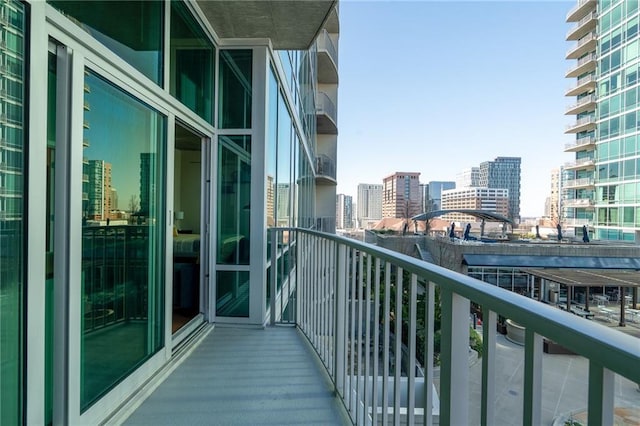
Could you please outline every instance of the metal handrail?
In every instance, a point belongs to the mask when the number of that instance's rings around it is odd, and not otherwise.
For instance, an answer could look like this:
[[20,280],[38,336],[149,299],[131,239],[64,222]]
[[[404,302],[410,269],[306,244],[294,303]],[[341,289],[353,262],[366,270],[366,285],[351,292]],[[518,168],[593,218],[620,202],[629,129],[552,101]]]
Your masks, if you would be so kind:
[[333,101],[329,97],[326,93],[322,92],[318,92],[316,99],[316,108],[318,112],[324,113],[328,115],[336,124],[337,122],[337,114],[336,107]]
[[324,28],[318,40],[319,41],[318,46],[319,50],[323,48],[326,50],[336,66],[338,66],[338,55],[337,50],[333,41],[329,35],[328,31]]
[[[408,424],[413,424],[416,407],[422,406],[429,419],[434,396],[432,387],[433,371],[429,362],[433,355],[433,332],[434,288],[439,286],[441,298],[441,323],[440,424],[468,424],[468,412],[464,396],[469,392],[468,373],[469,305],[471,300],[483,307],[484,327],[482,377],[482,415],[484,424],[493,424],[492,407],[495,402],[492,371],[496,368],[495,347],[496,314],[506,317],[525,327],[525,344],[523,424],[539,424],[541,413],[542,337],[561,343],[566,349],[589,359],[588,391],[589,395],[588,414],[591,424],[613,421],[614,372],[640,384],[640,346],[637,339],[534,300],[461,274],[390,250],[331,234],[296,228],[272,228],[276,232],[296,233],[297,263],[290,278],[296,280],[296,323],[307,337],[326,368],[354,424],[378,424],[380,413],[392,413],[394,425],[406,414]],[[425,317],[420,319],[425,326],[426,350],[423,379],[415,359],[418,281],[422,282],[425,299]],[[407,356],[406,377],[399,375],[404,361],[389,358],[390,352]],[[402,310],[391,310],[390,294],[394,290],[395,307],[402,303],[409,317],[406,322]],[[400,380],[407,389],[406,400],[401,403]],[[403,342],[403,320],[407,329],[408,342]],[[410,274],[409,282],[403,282],[403,270]],[[389,362],[395,362],[395,373],[388,370]],[[406,293],[409,297],[407,306],[401,297]],[[378,376],[378,362],[382,367],[382,375]],[[382,323],[381,330],[369,328]],[[418,387],[422,390],[421,397],[416,397]],[[390,276],[397,277],[391,285]]]

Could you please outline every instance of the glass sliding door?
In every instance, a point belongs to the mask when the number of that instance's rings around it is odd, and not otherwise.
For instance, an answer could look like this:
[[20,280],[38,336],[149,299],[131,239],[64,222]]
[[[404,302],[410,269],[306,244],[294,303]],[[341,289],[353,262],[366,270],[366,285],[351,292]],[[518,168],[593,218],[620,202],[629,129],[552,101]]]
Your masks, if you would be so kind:
[[0,50],[0,251],[0,424],[22,424],[23,398],[24,325],[22,319],[24,314],[25,256],[25,221],[26,217],[25,204],[25,168],[26,142],[24,128],[26,122],[25,101],[25,87],[27,75],[24,62],[26,23],[24,4],[18,1],[7,0],[0,3],[0,13],[7,21],[2,27],[3,46]]
[[81,407],[83,411],[128,375],[163,346],[164,264],[166,161],[166,118],[146,104],[121,90],[88,69],[85,73],[84,96],[82,200],[81,321]]

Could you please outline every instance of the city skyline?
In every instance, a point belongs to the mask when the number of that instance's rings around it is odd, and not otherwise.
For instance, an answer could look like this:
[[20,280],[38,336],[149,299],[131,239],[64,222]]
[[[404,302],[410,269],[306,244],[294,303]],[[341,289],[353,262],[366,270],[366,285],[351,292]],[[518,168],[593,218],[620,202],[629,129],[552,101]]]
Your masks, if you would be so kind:
[[[570,64],[565,58],[566,51],[573,45],[564,38],[571,27],[564,19],[574,3],[569,1],[546,2],[342,2],[340,11],[343,28],[340,41],[341,103],[339,111],[340,137],[338,156],[338,192],[355,196],[358,183],[381,183],[384,176],[397,171],[421,172],[421,181],[454,181],[458,172],[489,159],[512,156],[522,158],[521,217],[543,216],[546,198],[550,195],[551,171],[572,160],[572,156],[564,151],[564,145],[573,139],[563,131],[573,118],[564,115],[569,100],[564,95],[570,82],[564,76]],[[376,97],[385,98],[386,108],[374,102],[364,103],[359,100],[371,96],[373,89]],[[372,71],[364,74],[355,71],[363,67]],[[380,52],[389,56],[381,62]],[[382,25],[390,31],[377,31]],[[445,33],[448,42],[441,42]],[[363,152],[363,146],[372,147]]]

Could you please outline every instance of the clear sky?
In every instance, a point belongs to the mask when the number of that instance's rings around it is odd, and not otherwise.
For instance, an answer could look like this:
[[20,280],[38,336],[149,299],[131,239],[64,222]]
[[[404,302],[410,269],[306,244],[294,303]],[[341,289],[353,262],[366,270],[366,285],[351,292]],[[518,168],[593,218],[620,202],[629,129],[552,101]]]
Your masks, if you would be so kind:
[[575,120],[575,116],[564,116],[564,110],[575,98],[564,97],[564,93],[576,80],[563,77],[574,61],[565,60],[565,53],[573,44],[565,40],[566,33],[574,24],[565,23],[566,13],[575,5],[576,1],[367,1],[341,0],[340,5],[338,135],[338,193],[353,195],[356,203],[358,183],[382,183],[382,178],[397,171],[421,173],[421,182],[455,180],[456,174],[462,170],[499,156],[522,157],[521,216],[539,216],[543,215],[545,198],[550,195],[550,171],[575,158],[563,150],[565,144],[574,140],[573,135],[564,135],[565,126]]

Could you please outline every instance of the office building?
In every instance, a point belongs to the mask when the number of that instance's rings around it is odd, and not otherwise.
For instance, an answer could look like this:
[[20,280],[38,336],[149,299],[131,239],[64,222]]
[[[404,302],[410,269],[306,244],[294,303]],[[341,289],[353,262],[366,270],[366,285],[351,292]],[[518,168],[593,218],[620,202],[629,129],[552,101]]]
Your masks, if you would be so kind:
[[352,196],[343,194],[338,194],[336,198],[336,229],[351,229],[353,226],[352,221],[353,209],[352,200]]
[[491,161],[485,161],[480,164],[479,169],[479,186],[494,189],[507,189],[509,198],[509,208],[506,217],[512,220],[515,224],[519,223],[520,217],[521,172],[521,158],[517,157],[498,157]]
[[410,218],[421,213],[421,200],[419,176],[420,172],[397,172],[388,176],[383,179],[383,189],[382,212],[383,218]]
[[456,182],[448,181],[430,181],[427,185],[426,200],[424,212],[438,210],[442,209],[442,195],[443,191],[457,188]]
[[357,203],[357,227],[366,229],[370,227],[370,225],[375,223],[382,219],[382,194],[383,186],[380,184],[368,184],[363,183],[358,184]]
[[[174,359],[177,348],[188,348],[194,334],[214,323],[262,327],[273,312],[268,304],[267,278],[272,262],[285,272],[294,266],[287,259],[295,242],[293,237],[280,238],[274,259],[267,230],[274,225],[332,230],[335,226],[335,169],[337,145],[338,18],[336,1],[283,2],[273,1],[224,2],[210,1],[96,1],[88,2],[9,0],[0,2],[0,234],[0,364],[0,424],[102,424]],[[334,166],[320,169],[317,159],[327,157]],[[286,300],[277,306],[286,310]]]
[[[462,209],[479,210],[495,213],[508,218],[510,199],[508,189],[500,188],[469,187],[467,188],[459,188],[442,191],[442,210],[458,210]],[[462,213],[453,212],[442,216],[443,220],[459,222],[476,222],[480,219],[476,217]]]
[[[471,167],[466,169],[465,169],[456,175],[456,179],[455,186],[456,188],[475,187],[480,186],[480,167]],[[447,189],[452,189],[451,187]]]

